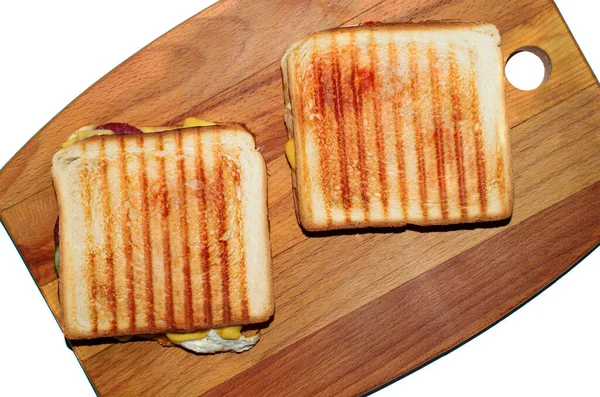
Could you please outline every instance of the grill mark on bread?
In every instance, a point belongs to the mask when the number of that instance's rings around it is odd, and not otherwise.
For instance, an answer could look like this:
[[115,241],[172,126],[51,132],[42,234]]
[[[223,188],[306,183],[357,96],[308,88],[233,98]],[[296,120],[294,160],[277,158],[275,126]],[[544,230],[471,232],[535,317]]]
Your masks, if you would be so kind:
[[228,218],[228,210],[225,197],[224,176],[224,160],[220,154],[223,147],[218,137],[218,143],[214,147],[214,155],[216,164],[215,181],[215,191],[217,214],[218,217],[217,232],[220,260],[221,283],[222,293],[222,311],[224,323],[229,323],[231,319],[231,305],[229,293],[229,270],[228,243],[227,239],[223,239],[227,227],[226,222]]
[[[163,262],[165,288],[166,322],[166,327],[171,329],[174,325],[174,316],[173,297],[172,284],[171,261],[171,254],[170,237],[168,227],[169,206],[168,197],[168,192],[166,184],[166,171],[164,154],[161,156],[157,156],[159,164],[158,171],[158,180],[159,198],[160,204],[159,208],[161,217],[160,222],[160,226],[162,234]],[[158,138],[158,152],[161,153],[164,151],[164,138],[162,134],[157,134]]]
[[388,45],[388,55],[390,67],[390,77],[393,95],[392,102],[392,110],[395,134],[396,134],[396,154],[398,177],[398,181],[403,219],[407,219],[408,213],[407,200],[406,161],[404,151],[403,128],[400,112],[402,104],[403,87],[399,77],[397,69],[398,65],[397,46],[392,40]]
[[[300,145],[302,151],[300,156],[296,156],[296,166],[299,167],[299,162],[301,161],[303,165],[303,182],[304,186],[310,186],[310,192],[312,189],[312,185],[309,177],[310,173],[310,169],[308,165],[307,156],[307,151],[306,134],[304,130],[305,122],[305,113],[306,109],[304,106],[304,92],[302,88],[297,89],[297,95],[298,99],[296,104],[292,108],[294,120],[298,120],[294,127],[296,131],[293,136],[294,140],[298,135],[301,141],[299,147]],[[313,215],[312,201],[309,197],[308,199],[303,200],[305,206],[308,214],[312,219]],[[295,76],[299,76],[299,64],[295,63]],[[296,141],[294,141],[294,151],[298,146]],[[296,171],[292,170],[295,174],[298,178],[298,174]]]
[[[96,302],[97,289],[96,272],[96,254],[94,249],[93,238],[91,231],[92,229],[91,196],[90,190],[89,171],[86,167],[80,170],[79,178],[82,189],[82,202],[86,234],[85,238],[87,257],[88,268],[86,274],[86,285],[88,286],[90,321],[92,328],[92,333],[96,334],[98,331],[98,316]],[[86,145],[82,142],[82,151],[86,153]]]
[[[315,103],[317,112],[320,117],[319,121],[316,123],[317,127],[316,135],[317,137],[317,149],[321,166],[321,185],[323,189],[326,223],[329,227],[332,223],[331,210],[330,206],[331,204],[330,199],[332,195],[331,187],[327,180],[332,173],[329,167],[329,161],[325,149],[328,147],[326,137],[327,132],[323,129],[323,123],[325,119],[325,94],[323,86],[323,81],[321,59],[317,60],[317,56],[313,55],[312,62],[314,66],[314,70],[317,89],[316,93],[317,97]],[[317,54],[319,50],[315,41],[313,54]]]
[[503,208],[508,208],[508,204],[505,199],[507,198],[506,191],[506,176],[504,166],[504,162],[505,154],[500,143],[500,137],[497,138],[496,153],[497,162],[496,167],[495,180],[498,185],[498,189],[500,200],[502,204],[507,206]]
[[337,142],[340,160],[340,178],[343,208],[346,222],[350,220],[350,216],[351,198],[349,188],[348,165],[346,147],[344,125],[344,108],[342,103],[341,76],[339,58],[337,46],[335,39],[335,34],[332,34],[332,50],[331,70],[333,86],[334,113],[337,127]]
[[385,146],[382,123],[382,111],[381,96],[379,92],[380,88],[377,73],[378,68],[377,65],[379,58],[377,52],[377,44],[374,38],[373,32],[371,30],[368,45],[368,53],[370,60],[370,75],[372,78],[372,94],[374,110],[374,120],[376,135],[376,143],[378,166],[378,178],[384,217],[387,217],[389,212],[389,191],[386,166]]
[[110,323],[110,329],[114,332],[117,328],[117,313],[115,289],[114,259],[113,244],[112,240],[113,236],[113,220],[111,216],[110,205],[110,194],[107,168],[108,168],[105,150],[105,141],[100,138],[99,161],[100,187],[105,235],[105,245],[104,249],[106,253],[106,270],[108,282],[105,285],[107,298],[110,312],[112,316]]
[[[497,162],[496,167],[495,181],[498,186],[499,201],[502,209],[507,210],[509,209],[510,198],[507,194],[507,179],[505,167],[506,152],[502,144],[502,139],[499,133],[496,137],[496,147],[495,156]],[[506,122],[506,119],[501,121]]]
[[[239,272],[242,276],[238,281],[240,287],[242,318],[242,322],[247,322],[249,318],[248,288],[247,279],[246,248],[241,204],[240,201],[236,201],[234,218],[237,232],[236,240],[238,243],[238,252],[240,256],[239,268]],[[231,171],[233,181],[233,185],[236,190],[241,188],[241,179],[239,166],[237,166],[241,161],[239,152],[238,151],[235,166]]]
[[125,262],[125,278],[126,282],[129,322],[129,330],[133,331],[136,325],[135,312],[136,314],[135,293],[133,279],[132,248],[131,240],[130,217],[128,206],[130,200],[129,193],[129,178],[126,167],[125,141],[122,135],[119,138],[119,147],[118,160],[121,191],[121,198],[120,202],[122,223],[121,228],[124,246]]
[[428,201],[427,188],[427,182],[424,156],[423,129],[421,125],[421,116],[419,107],[420,103],[419,82],[419,75],[417,55],[417,49],[415,43],[411,42],[408,47],[409,53],[409,72],[411,83],[411,98],[413,106],[413,124],[415,131],[415,143],[417,158],[419,185],[419,202],[424,221],[428,219],[428,212],[426,206]]
[[212,324],[211,288],[208,237],[206,190],[206,179],[202,145],[200,135],[196,134],[194,139],[195,149],[197,154],[196,173],[195,177],[198,185],[198,200],[199,228],[201,248],[200,254],[202,263],[203,295],[203,308],[204,320],[206,324]]
[[191,279],[190,261],[189,228],[186,198],[185,167],[181,132],[174,133],[176,148],[176,153],[178,177],[178,199],[181,207],[179,223],[181,236],[183,260],[184,297],[184,302],[185,324],[187,328],[191,327],[193,320],[192,292]]
[[147,306],[148,304],[147,314],[148,328],[155,328],[155,316],[153,282],[152,255],[150,234],[149,213],[149,202],[148,179],[143,140],[142,134],[138,134],[136,138],[137,146],[141,150],[138,155],[138,160],[140,164],[141,203],[141,210],[143,242],[143,253],[145,274],[146,278],[145,287]]
[[361,85],[358,70],[358,63],[357,54],[358,50],[355,44],[355,35],[350,33],[351,63],[351,76],[353,105],[357,130],[358,161],[358,165],[360,176],[360,195],[363,210],[366,218],[368,218],[369,209],[368,182],[368,170],[366,166],[366,161],[364,149],[365,142],[362,109]]
[[470,69],[468,91],[471,97],[472,121],[476,144],[476,158],[478,181],[479,202],[481,210],[482,216],[487,216],[486,170],[485,157],[484,150],[483,135],[481,124],[479,96],[478,90],[476,84],[474,57],[473,50],[469,49]]
[[438,68],[439,60],[435,46],[431,42],[428,53],[430,68],[430,78],[432,94],[434,130],[438,184],[441,205],[442,219],[445,220],[448,218],[448,203],[447,198],[444,154],[444,130],[442,122],[440,96],[440,85],[438,73]]
[[461,80],[457,71],[456,56],[453,46],[450,46],[449,55],[449,77],[451,96],[453,130],[453,134],[455,150],[455,156],[457,164],[459,199],[462,219],[466,219],[467,215],[466,187],[462,135],[460,126],[463,116],[460,101],[460,89],[458,85]]

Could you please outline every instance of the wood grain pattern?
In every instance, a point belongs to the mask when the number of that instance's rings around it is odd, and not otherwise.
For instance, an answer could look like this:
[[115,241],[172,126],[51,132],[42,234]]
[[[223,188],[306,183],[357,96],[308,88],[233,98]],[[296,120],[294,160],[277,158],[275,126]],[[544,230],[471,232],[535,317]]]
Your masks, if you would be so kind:
[[[113,343],[108,340],[74,343],[74,350],[100,395],[196,395],[200,394],[347,395],[365,392],[415,368],[459,344],[501,318],[558,277],[600,241],[596,199],[600,190],[600,88],[554,4],[548,0],[457,0],[309,1],[305,2],[225,0],[195,16],[131,57],[75,100],[38,133],[0,172],[0,217],[54,313],[58,313],[57,283],[52,264],[52,231],[57,211],[49,170],[50,158],[71,130],[91,122],[124,121],[141,124],[175,124],[191,114],[213,120],[241,121],[252,129],[269,168],[268,199],[277,313],[255,348],[241,355],[197,356],[148,341]],[[401,22],[436,19],[459,19],[494,23],[501,30],[504,59],[522,46],[534,45],[546,51],[553,65],[549,80],[536,91],[522,92],[506,83],[515,188],[515,209],[510,222],[479,227],[421,228],[305,235],[297,225],[293,208],[290,173],[282,149],[287,137],[283,119],[283,100],[279,59],[289,43],[316,30],[370,21]]]
[[[313,396],[352,395],[363,393],[421,365],[454,347],[493,324],[498,318],[508,314],[565,272],[590,249],[589,238],[600,240],[599,208],[593,201],[600,192],[600,183],[596,183],[544,211],[443,263],[432,270],[363,306],[256,365],[252,368],[211,390],[207,396],[243,395],[309,395]],[[529,237],[531,230],[543,230],[533,242]],[[272,382],[264,382],[264,373],[268,373]],[[550,259],[540,266],[541,257]],[[298,365],[309,361],[312,365]],[[571,215],[565,220],[564,214]]]

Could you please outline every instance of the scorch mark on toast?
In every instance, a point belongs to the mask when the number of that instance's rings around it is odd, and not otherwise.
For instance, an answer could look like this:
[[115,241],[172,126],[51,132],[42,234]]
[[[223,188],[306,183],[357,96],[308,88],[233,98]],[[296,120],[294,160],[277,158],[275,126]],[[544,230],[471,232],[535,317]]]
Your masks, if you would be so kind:
[[393,98],[392,97],[393,120],[396,144],[395,146],[397,166],[398,180],[400,198],[402,210],[402,219],[406,220],[408,216],[408,199],[406,175],[406,162],[403,136],[404,130],[401,115],[401,111],[403,96],[405,92],[403,84],[398,75],[398,57],[397,53],[398,49],[394,41],[388,42],[388,52],[390,68],[390,82],[392,86]]
[[[158,171],[157,190],[158,188],[157,203],[160,220],[160,227],[162,238],[163,269],[165,277],[164,283],[165,295],[165,320],[167,328],[171,328],[175,325],[174,318],[173,285],[172,273],[171,272],[172,263],[171,256],[172,258],[168,217],[169,219],[169,208],[168,191],[166,183],[166,169],[164,156],[157,156],[158,166]],[[157,151],[161,154],[164,150],[164,138],[162,134],[159,134]]]
[[218,142],[214,149],[214,155],[216,163],[215,182],[215,190],[216,210],[219,217],[217,228],[217,239],[219,248],[221,276],[222,313],[223,322],[229,322],[231,318],[231,307],[229,289],[228,240],[222,238],[226,231],[227,209],[227,204],[225,200],[224,171],[224,160],[219,154],[218,146],[221,144],[218,138]]
[[428,50],[428,54],[431,86],[432,94],[434,127],[435,151],[437,170],[438,187],[440,196],[442,219],[445,220],[448,218],[448,204],[446,190],[446,180],[444,160],[444,137],[445,133],[443,129],[441,111],[440,94],[439,92],[440,88],[439,73],[438,68],[439,60],[436,49],[433,42]]
[[176,133],[174,136],[176,148],[178,187],[177,195],[180,206],[183,210],[179,209],[180,215],[179,223],[182,245],[182,254],[183,264],[182,268],[184,283],[184,310],[186,323],[185,328],[191,328],[194,316],[192,302],[192,289],[190,269],[190,244],[189,239],[188,208],[186,200],[185,167],[182,139],[182,133]]
[[148,306],[146,311],[147,317],[148,327],[153,329],[156,325],[155,316],[155,306],[153,279],[152,254],[151,239],[149,217],[150,211],[148,177],[146,163],[146,155],[144,151],[143,137],[137,134],[136,138],[137,148],[140,149],[137,155],[140,166],[141,202],[142,229],[143,247],[143,255],[144,267],[146,278],[145,283],[146,301]]
[[379,58],[377,54],[377,45],[374,38],[373,32],[369,34],[368,52],[370,63],[370,68],[369,72],[372,81],[370,94],[373,99],[374,115],[375,133],[378,167],[378,176],[379,188],[381,196],[381,201],[383,209],[383,216],[388,218],[389,208],[389,191],[387,178],[385,152],[384,133],[383,129],[381,96],[377,94],[382,88],[378,76],[378,66]]
[[[319,161],[323,166],[321,172],[321,184],[324,194],[324,201],[326,222],[329,227],[332,223],[330,203],[329,199],[332,194],[330,181],[328,179],[333,173],[330,168],[331,161],[325,152],[325,148],[329,149],[331,146],[327,141],[327,134],[323,127],[323,122],[317,122],[317,129],[316,134],[318,147]],[[316,103],[316,112],[323,120],[325,111],[325,95],[323,77],[323,67],[318,55],[317,45],[315,41],[315,46],[313,59],[315,80],[317,84]]]
[[478,180],[478,188],[480,209],[483,216],[487,215],[486,167],[484,150],[483,133],[481,125],[480,107],[478,90],[476,85],[477,81],[475,74],[474,54],[471,48],[469,51],[469,62],[470,68],[468,88],[468,93],[472,100],[471,108],[473,120],[472,119],[476,143],[476,156]]
[[417,57],[417,49],[415,43],[411,42],[408,47],[409,57],[410,93],[413,109],[413,115],[412,120],[415,131],[415,142],[417,157],[419,202],[419,205],[422,212],[423,219],[428,220],[428,208],[425,204],[428,203],[427,182],[424,154],[424,133],[422,125],[422,116],[419,107],[421,101],[420,96],[420,84],[419,67]]
[[467,195],[466,188],[464,159],[463,142],[463,136],[461,128],[461,121],[463,117],[460,99],[460,90],[459,85],[461,81],[457,67],[456,53],[453,46],[449,45],[449,58],[448,62],[449,68],[449,77],[452,112],[452,121],[455,150],[455,154],[457,165],[460,210],[462,219],[467,219]]
[[335,39],[335,35],[332,35],[332,49],[331,70],[333,90],[334,112],[337,131],[337,146],[339,150],[340,182],[341,192],[345,221],[350,221],[350,215],[351,199],[348,181],[348,161],[346,151],[346,143],[344,125],[344,107],[342,103],[342,87],[340,68],[339,56]]
[[[132,247],[131,238],[132,238],[130,225],[131,219],[128,206],[130,199],[129,189],[130,187],[129,178],[127,172],[127,158],[125,154],[125,141],[121,135],[119,141],[118,163],[121,189],[120,205],[121,209],[121,216],[123,220],[121,227],[121,231],[124,245],[125,263],[127,264],[132,263]],[[135,315],[136,311],[133,269],[133,266],[125,266],[125,275],[126,287],[128,291],[127,295],[129,322],[129,329],[134,331],[136,322]]]
[[362,122],[363,116],[363,104],[362,93],[364,90],[361,76],[358,67],[358,52],[355,46],[355,36],[351,35],[350,39],[351,51],[350,49],[351,65],[351,74],[353,101],[352,100],[355,115],[357,132],[358,160],[358,165],[360,176],[360,196],[363,210],[366,215],[369,213],[369,205],[368,186],[369,172],[366,163],[365,153],[362,149],[365,143],[364,126]]
[[[208,238],[207,203],[206,191],[207,185],[207,180],[205,170],[204,158],[201,156],[197,156],[196,167],[196,179],[198,187],[198,209],[200,228],[200,240],[201,248],[200,248],[202,263],[202,278],[203,282],[202,286],[203,292],[203,309],[204,321],[208,324],[212,323],[211,283],[210,276],[210,270]],[[203,147],[200,136],[194,136],[194,142],[196,153],[202,153]]]
[[[96,305],[93,298],[97,294],[96,277],[96,251],[93,242],[92,229],[91,200],[89,170],[84,167],[80,172],[79,177],[82,194],[82,201],[86,234],[85,238],[86,252],[88,267],[86,274],[88,288],[89,302],[94,302],[89,308],[90,312],[90,321],[92,328],[92,332],[96,333],[98,330],[98,315]],[[85,142],[82,149],[85,151]]]
[[106,160],[105,145],[104,139],[100,143],[99,167],[100,179],[100,191],[102,195],[101,199],[103,211],[104,229],[104,252],[106,252],[106,268],[105,283],[100,283],[99,287],[106,295],[108,303],[110,315],[110,331],[117,331],[117,306],[115,290],[115,269],[113,245],[114,225],[110,210],[111,193],[110,192],[108,178],[108,161]]

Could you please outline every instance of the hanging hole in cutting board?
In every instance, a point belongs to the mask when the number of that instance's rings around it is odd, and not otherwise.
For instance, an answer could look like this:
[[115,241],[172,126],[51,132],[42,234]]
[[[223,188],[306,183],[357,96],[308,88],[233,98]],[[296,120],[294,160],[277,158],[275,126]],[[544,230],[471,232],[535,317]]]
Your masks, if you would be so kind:
[[550,76],[552,67],[550,59],[546,52],[538,47],[530,46],[526,46],[518,49],[509,56],[505,68],[505,74],[509,82],[516,88],[525,91],[533,90],[539,87],[547,81]]

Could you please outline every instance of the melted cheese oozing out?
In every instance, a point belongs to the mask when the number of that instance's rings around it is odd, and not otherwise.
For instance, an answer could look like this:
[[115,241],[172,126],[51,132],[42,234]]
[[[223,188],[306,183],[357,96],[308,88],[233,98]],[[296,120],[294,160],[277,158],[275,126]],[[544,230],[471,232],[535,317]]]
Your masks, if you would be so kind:
[[260,337],[259,334],[254,335],[250,337],[246,337],[242,335],[237,339],[231,340],[226,339],[219,335],[217,331],[213,330],[210,330],[207,337],[202,339],[182,342],[177,344],[188,350],[198,353],[207,354],[228,351],[234,351],[238,353],[249,350],[251,348],[257,343]]
[[286,143],[284,148],[286,157],[290,166],[293,170],[296,170],[296,162],[294,144],[294,138],[290,138]]
[[136,127],[138,128],[144,133],[152,133],[162,131],[166,131],[178,128],[180,127],[164,126],[158,126],[150,127],[146,126],[142,126],[140,127]]
[[[187,117],[184,121],[182,126],[147,126],[137,127],[144,133],[150,133],[166,131],[176,129],[183,127],[210,126],[216,124],[209,121],[193,117]],[[111,135],[115,134],[111,130],[97,129],[95,125],[89,125],[81,128],[70,136],[67,141],[63,142],[61,146],[65,148],[76,142],[92,136],[103,135]]]
[[188,341],[193,340],[197,340],[205,338],[208,336],[208,330],[202,331],[191,333],[166,333],[167,338],[174,343],[179,343]]
[[184,118],[183,127],[207,126],[215,125],[215,123],[201,119],[192,117],[189,117],[185,119]]
[[[206,330],[193,333],[166,333],[167,336],[171,342],[178,343],[194,340],[205,339],[208,335],[210,330]],[[242,336],[241,332],[242,326],[232,326],[228,327],[215,329],[213,330],[222,338],[228,340],[234,340],[238,339]]]

